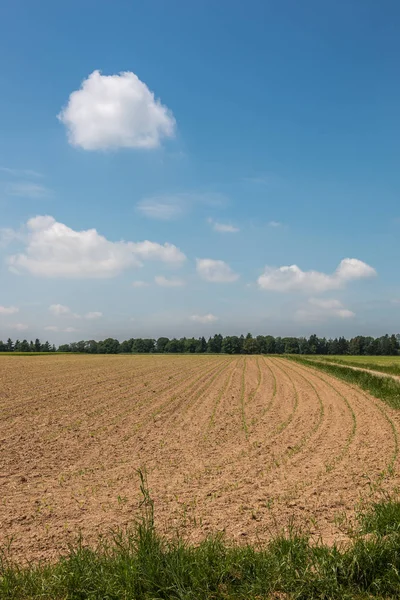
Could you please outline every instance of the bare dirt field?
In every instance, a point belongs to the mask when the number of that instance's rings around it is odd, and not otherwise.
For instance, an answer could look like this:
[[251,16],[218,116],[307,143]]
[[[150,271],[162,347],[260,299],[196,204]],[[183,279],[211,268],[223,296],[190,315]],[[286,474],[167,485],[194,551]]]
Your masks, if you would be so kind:
[[227,538],[243,542],[267,541],[273,532],[292,521],[307,524],[313,534],[329,541],[345,539],[339,515],[351,515],[357,502],[380,488],[391,489],[399,484],[398,432],[400,423],[399,414],[362,391],[322,373],[278,357],[244,356],[86,356],[58,355],[27,357],[0,356],[0,545],[5,546],[12,539],[13,555],[19,559],[54,559],[80,530],[89,543],[118,526],[128,525],[140,514],[138,468],[146,468],[155,508],[156,525],[161,532],[172,534],[178,529],[188,540],[196,542],[211,532],[225,531]]

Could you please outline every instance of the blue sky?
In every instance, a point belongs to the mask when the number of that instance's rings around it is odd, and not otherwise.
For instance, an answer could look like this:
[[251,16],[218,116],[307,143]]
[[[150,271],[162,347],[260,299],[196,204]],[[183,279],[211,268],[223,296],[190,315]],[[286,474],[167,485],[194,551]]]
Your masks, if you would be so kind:
[[400,302],[400,218],[399,197],[400,81],[398,75],[400,8],[396,1],[302,2],[139,2],[71,1],[68,5],[42,0],[39,4],[23,0],[3,3],[0,29],[0,337],[47,338],[57,343],[86,338],[191,335],[250,332],[278,335],[378,335],[399,330]]

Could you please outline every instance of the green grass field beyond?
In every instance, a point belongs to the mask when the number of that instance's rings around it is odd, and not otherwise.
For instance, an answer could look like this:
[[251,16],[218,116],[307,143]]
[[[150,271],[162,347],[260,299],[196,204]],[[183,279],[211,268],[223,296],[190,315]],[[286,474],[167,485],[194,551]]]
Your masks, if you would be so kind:
[[337,355],[339,356],[306,355],[305,358],[313,360],[350,366],[376,371],[392,375],[396,375],[400,376],[400,356],[363,356]]

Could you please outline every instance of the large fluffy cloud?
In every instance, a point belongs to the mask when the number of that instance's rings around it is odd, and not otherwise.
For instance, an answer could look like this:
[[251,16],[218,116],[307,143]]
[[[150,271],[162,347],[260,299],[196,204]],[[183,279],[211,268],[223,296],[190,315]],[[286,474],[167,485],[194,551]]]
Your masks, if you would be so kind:
[[108,240],[94,229],[76,231],[57,221],[52,216],[37,216],[27,222],[27,236],[26,247],[23,253],[13,255],[8,258],[9,268],[16,273],[28,272],[36,276],[74,278],[105,278],[115,276],[127,268],[141,266],[145,260],[156,260],[175,265],[180,264],[187,258],[177,247],[169,243],[161,244],[149,241],[137,242],[113,242]]
[[143,82],[132,72],[123,72],[117,75],[105,76],[97,69],[83,81],[80,89],[71,93],[67,104],[58,115],[59,120],[67,127],[69,143],[87,150],[95,150],[125,148],[154,148],[159,146],[163,137],[173,137],[175,129],[175,120],[170,110],[160,102]]
[[198,274],[207,281],[217,283],[227,283],[236,281],[239,277],[239,275],[233,271],[227,263],[221,260],[205,259],[196,259],[197,266],[196,266]]
[[370,277],[377,275],[375,269],[362,261],[354,258],[345,258],[340,263],[334,273],[328,274],[316,271],[302,271],[297,265],[285,266],[275,268],[267,266],[262,274],[258,279],[258,284],[262,289],[276,291],[292,291],[323,292],[328,290],[342,288],[348,281]]

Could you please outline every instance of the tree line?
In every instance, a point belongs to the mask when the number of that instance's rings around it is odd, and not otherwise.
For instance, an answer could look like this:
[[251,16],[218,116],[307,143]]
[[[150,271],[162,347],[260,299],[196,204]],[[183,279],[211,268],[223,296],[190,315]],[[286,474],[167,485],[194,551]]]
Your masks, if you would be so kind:
[[276,337],[269,335],[259,335],[254,337],[249,333],[245,336],[224,336],[217,334],[207,340],[203,337],[197,338],[175,338],[161,337],[157,339],[143,338],[131,338],[122,342],[113,338],[108,338],[100,341],[92,340],[84,340],[61,345],[57,348],[48,342],[41,343],[38,338],[34,341],[20,340],[13,341],[9,338],[6,343],[0,342],[0,352],[63,352],[97,354],[140,353],[191,353],[195,354],[210,353],[237,354],[310,354],[333,355],[400,355],[400,334],[385,335],[377,338],[365,336],[357,336],[348,340],[342,337],[332,339],[320,338],[314,334],[309,337]]
[[26,339],[22,340],[17,339],[15,342],[9,337],[6,342],[0,341],[0,352],[32,352],[36,353],[43,352],[56,352],[57,350],[56,346],[49,343],[51,342],[46,341],[43,343],[37,338],[33,341],[28,342]]

